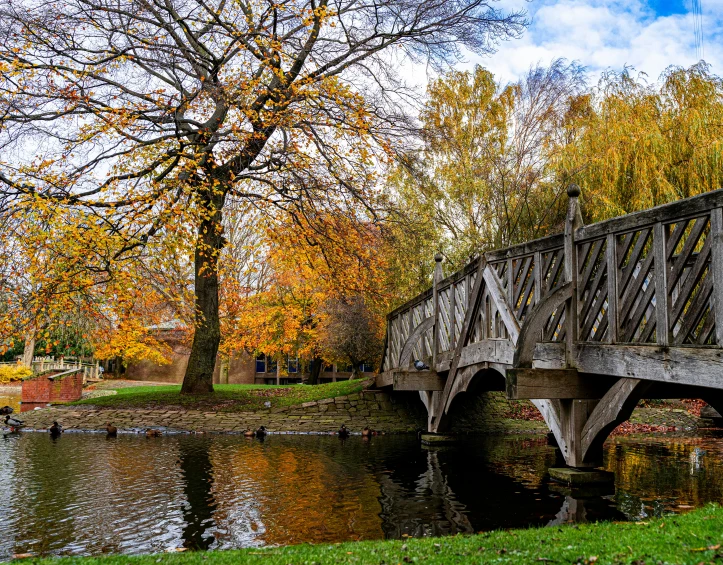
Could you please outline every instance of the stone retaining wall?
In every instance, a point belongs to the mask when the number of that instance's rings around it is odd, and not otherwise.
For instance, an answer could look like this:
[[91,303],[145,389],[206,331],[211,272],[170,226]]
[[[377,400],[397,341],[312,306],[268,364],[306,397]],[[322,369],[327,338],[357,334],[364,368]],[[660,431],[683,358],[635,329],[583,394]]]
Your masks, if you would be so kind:
[[538,413],[530,401],[510,401],[506,399],[504,393],[495,391],[461,395],[454,400],[449,413],[450,422],[449,432],[454,434],[505,433],[539,432],[546,433],[548,429],[544,421],[531,421],[524,419],[519,414],[524,411],[537,415]]
[[306,403],[300,406],[272,408],[254,412],[206,412],[196,411],[96,409],[78,406],[45,408],[24,414],[23,419],[28,429],[46,429],[55,419],[67,430],[102,430],[109,421],[121,430],[161,427],[182,431],[227,433],[240,432],[263,425],[271,432],[334,432],[343,424],[353,432],[360,432],[364,426],[388,433],[414,432],[427,421],[423,406],[417,398],[416,404],[411,397],[391,395],[384,392],[368,390],[355,394]]

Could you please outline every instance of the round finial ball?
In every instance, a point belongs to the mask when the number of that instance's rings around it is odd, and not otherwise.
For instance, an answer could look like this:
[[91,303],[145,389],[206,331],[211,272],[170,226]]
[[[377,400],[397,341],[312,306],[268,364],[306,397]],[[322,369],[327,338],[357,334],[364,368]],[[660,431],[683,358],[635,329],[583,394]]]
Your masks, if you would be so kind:
[[442,253],[438,253],[440,252],[436,253],[434,258],[435,260],[435,262],[439,263],[443,261],[443,257]]
[[569,197],[579,197],[581,191],[579,186],[573,183],[569,185],[567,189],[567,193]]

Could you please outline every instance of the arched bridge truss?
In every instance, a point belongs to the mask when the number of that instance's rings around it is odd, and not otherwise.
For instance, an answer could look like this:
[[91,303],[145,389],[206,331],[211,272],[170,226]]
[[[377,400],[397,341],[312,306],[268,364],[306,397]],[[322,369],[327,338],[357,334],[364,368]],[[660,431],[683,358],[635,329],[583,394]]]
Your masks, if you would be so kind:
[[[428,412],[428,432],[444,432],[451,404],[457,395],[466,391],[474,377],[494,369],[505,377],[508,399],[532,399],[554,434],[569,465],[580,467],[600,465],[604,439],[620,423],[627,419],[640,398],[700,397],[721,411],[723,404],[723,192],[717,191],[584,227],[578,209],[579,189],[571,188],[564,233],[484,254],[444,280],[438,255],[433,287],[390,313],[387,318],[387,335],[378,386],[391,386],[396,390],[419,390]],[[411,363],[423,359],[430,367],[430,371],[416,371]]]

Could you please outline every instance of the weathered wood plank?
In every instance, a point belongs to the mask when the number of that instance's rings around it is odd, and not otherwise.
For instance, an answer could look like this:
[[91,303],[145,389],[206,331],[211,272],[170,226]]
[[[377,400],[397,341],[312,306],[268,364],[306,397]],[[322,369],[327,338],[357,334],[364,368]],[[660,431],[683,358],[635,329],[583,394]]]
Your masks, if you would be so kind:
[[717,344],[723,346],[723,209],[719,208],[715,208],[711,214],[711,232],[709,236],[712,240],[711,273],[713,277],[713,283],[712,306],[715,318],[715,340]]
[[381,372],[377,375],[375,380],[375,384],[377,388],[383,388],[388,386],[392,386],[394,381],[394,372],[395,371],[391,370]]
[[666,261],[666,245],[667,241],[665,224],[657,223],[654,226],[654,239],[653,239],[655,259],[654,258],[655,291],[656,303],[655,307],[656,319],[656,340],[659,345],[666,346],[670,344],[670,324],[669,322],[670,304],[667,279],[668,273],[668,265]]
[[511,340],[516,343],[518,339],[520,331],[520,325],[513,313],[511,307],[508,303],[502,283],[495,270],[488,266],[483,270],[482,275],[486,283],[490,295],[494,302],[506,328]]
[[534,349],[532,365],[533,368],[548,369],[561,369],[566,367],[565,350],[564,343],[558,342],[540,342],[535,345]]
[[581,372],[595,373],[613,376],[706,387],[723,390],[723,350],[718,348],[668,347],[659,347],[655,345],[618,345],[578,343],[573,350],[575,365]]
[[444,380],[435,371],[393,371],[393,390],[398,391],[440,391],[444,389]]
[[488,339],[470,344],[463,349],[460,356],[458,367],[463,367],[479,363],[495,363],[511,365],[513,361],[515,346],[510,340],[502,339]]
[[585,226],[578,229],[576,235],[576,240],[580,241],[598,238],[611,233],[618,233],[635,230],[645,226],[650,226],[659,222],[670,222],[693,217],[709,210],[723,206],[723,190],[717,190],[639,212],[634,213],[602,222]]
[[609,387],[609,382],[589,376],[581,376],[576,369],[547,369],[521,368],[519,369],[509,369],[506,373],[506,390],[507,398],[513,400],[546,399],[601,399]]
[[617,277],[617,265],[616,261],[617,255],[617,243],[615,234],[610,234],[607,236],[606,257],[607,278],[608,292],[607,291],[608,305],[607,313],[608,321],[608,343],[616,343],[618,339],[618,300]]

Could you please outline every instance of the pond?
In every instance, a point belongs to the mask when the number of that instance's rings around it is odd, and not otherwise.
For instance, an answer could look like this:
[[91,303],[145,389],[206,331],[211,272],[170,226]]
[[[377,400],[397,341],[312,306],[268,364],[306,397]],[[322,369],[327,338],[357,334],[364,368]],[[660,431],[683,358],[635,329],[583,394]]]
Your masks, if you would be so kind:
[[606,468],[616,473],[615,489],[583,498],[569,497],[546,478],[546,469],[555,464],[555,453],[543,437],[485,437],[442,451],[425,450],[410,436],[379,436],[367,441],[355,436],[343,442],[330,436],[269,436],[262,442],[235,436],[168,436],[152,439],[127,434],[111,440],[99,434],[65,433],[58,441],[38,432],[0,436],[0,561],[22,553],[55,555],[158,552],[180,548],[220,549],[307,542],[320,543],[413,536],[440,535],[587,520],[637,520],[723,500],[723,437],[690,437],[618,438],[606,445]]

